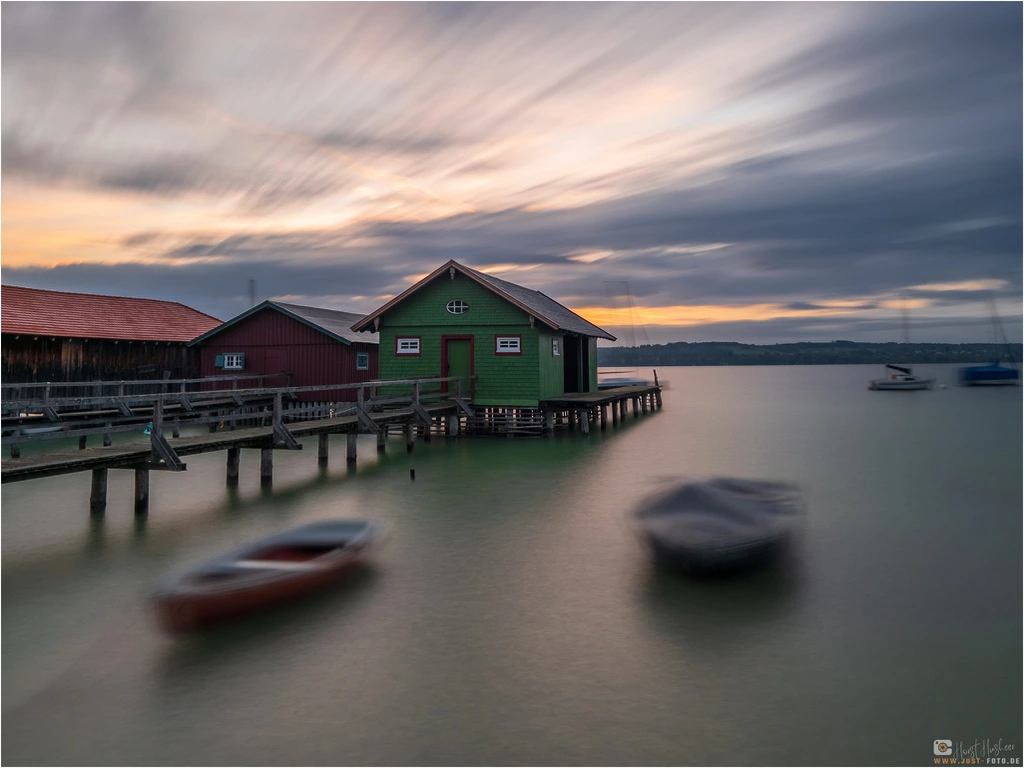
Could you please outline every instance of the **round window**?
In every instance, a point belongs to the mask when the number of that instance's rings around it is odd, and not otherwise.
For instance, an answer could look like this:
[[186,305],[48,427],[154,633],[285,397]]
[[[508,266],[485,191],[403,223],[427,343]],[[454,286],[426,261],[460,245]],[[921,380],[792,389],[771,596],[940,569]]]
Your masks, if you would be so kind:
[[458,315],[463,314],[468,311],[469,307],[468,303],[462,300],[453,300],[447,303],[446,308],[449,313]]

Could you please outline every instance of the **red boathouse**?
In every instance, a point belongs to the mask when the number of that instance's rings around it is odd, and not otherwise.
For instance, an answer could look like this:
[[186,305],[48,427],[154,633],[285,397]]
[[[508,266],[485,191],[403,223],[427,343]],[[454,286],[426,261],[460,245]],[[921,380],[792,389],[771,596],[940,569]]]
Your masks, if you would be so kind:
[[[310,307],[267,300],[191,341],[188,346],[201,349],[201,369],[203,377],[231,375],[267,375],[263,386],[310,386],[357,383],[376,379],[378,375],[378,347],[376,335],[369,336],[351,331],[351,325],[361,319],[363,315],[341,311]],[[356,389],[299,393],[299,399],[306,401],[356,400]]]

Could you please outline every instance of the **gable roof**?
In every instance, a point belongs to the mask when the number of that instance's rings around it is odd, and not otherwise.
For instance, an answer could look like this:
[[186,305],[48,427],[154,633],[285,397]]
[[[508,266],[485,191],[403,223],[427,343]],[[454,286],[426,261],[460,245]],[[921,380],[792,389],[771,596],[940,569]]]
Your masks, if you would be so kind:
[[152,341],[186,342],[220,324],[220,320],[179,303],[170,301],[45,290],[4,285],[0,290],[0,327],[3,333],[58,337]]
[[267,300],[255,306],[192,340],[188,346],[197,344],[232,326],[264,309],[269,308],[277,311],[319,331],[344,344],[361,343],[377,344],[377,335],[372,333],[370,337],[352,331],[352,325],[363,317],[360,314]]
[[482,273],[451,260],[351,327],[357,331],[371,328],[373,321],[445,272],[451,269],[459,272],[509,301],[551,328],[614,341],[615,337],[570,310],[541,292]]

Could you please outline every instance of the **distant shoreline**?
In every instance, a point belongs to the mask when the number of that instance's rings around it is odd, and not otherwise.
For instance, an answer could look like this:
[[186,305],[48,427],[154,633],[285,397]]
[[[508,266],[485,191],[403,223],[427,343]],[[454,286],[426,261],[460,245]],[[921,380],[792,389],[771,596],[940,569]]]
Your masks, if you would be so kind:
[[637,347],[598,347],[598,366],[609,366],[764,365],[823,365],[900,363],[907,364],[982,364],[994,362],[1015,363],[1022,359],[1023,344],[955,344],[933,343],[867,343],[849,341],[803,342],[768,345],[745,344],[736,342],[677,342],[659,345],[644,345]]

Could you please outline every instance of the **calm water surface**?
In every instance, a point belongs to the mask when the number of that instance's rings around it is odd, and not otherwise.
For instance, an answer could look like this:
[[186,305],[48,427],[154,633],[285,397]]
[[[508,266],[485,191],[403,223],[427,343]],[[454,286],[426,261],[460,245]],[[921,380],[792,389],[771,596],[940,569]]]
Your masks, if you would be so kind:
[[[934,739],[1004,741],[1021,757],[1022,603],[1022,401],[1020,388],[871,393],[865,386],[881,366],[677,368],[658,370],[669,383],[662,411],[603,433],[540,440],[438,439],[408,455],[397,437],[378,458],[371,438],[361,439],[358,469],[345,468],[343,438],[334,438],[330,469],[317,470],[315,440],[298,453],[277,452],[273,491],[259,491],[258,451],[244,452],[240,487],[233,494],[224,485],[224,453],[189,457],[186,474],[153,473],[151,514],[137,522],[131,511],[133,473],[112,471],[106,519],[89,520],[89,473],[2,486],[3,758],[4,764],[161,765],[383,765],[931,764]],[[367,517],[393,522],[391,540],[355,578],[313,599],[187,640],[162,636],[146,613],[145,594],[168,571],[262,535],[331,515]],[[809,523],[792,556],[773,570],[743,579],[700,583],[655,569],[623,518],[655,478],[682,475],[726,474],[792,480],[804,487]],[[952,383],[953,367],[934,366],[941,382]]]

